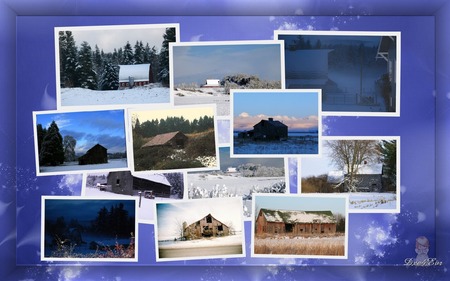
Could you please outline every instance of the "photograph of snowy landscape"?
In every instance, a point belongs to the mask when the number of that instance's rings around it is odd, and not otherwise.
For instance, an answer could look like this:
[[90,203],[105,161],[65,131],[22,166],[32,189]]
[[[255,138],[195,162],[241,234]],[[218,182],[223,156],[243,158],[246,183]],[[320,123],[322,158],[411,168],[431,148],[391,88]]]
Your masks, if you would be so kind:
[[400,185],[399,181],[400,137],[323,137],[323,153],[321,157],[312,159],[301,159],[301,193],[344,193],[349,195],[349,206],[350,212],[400,212]]
[[245,256],[245,251],[244,242],[245,238],[244,231],[244,224],[242,214],[242,202],[241,198],[235,197],[230,198],[214,198],[183,201],[168,203],[156,203],[156,212],[157,220],[155,226],[155,235],[156,253],[157,261],[162,261],[196,259],[209,259],[214,258],[241,257]]
[[285,162],[284,158],[230,158],[230,147],[219,147],[220,170],[200,172],[188,172],[187,179],[188,195],[189,199],[209,198],[238,197],[243,199],[243,213],[245,218],[251,218],[252,195],[255,193],[286,193],[287,179],[285,172]]
[[320,152],[321,127],[322,123],[320,105],[320,90],[231,90],[232,120],[232,132],[233,140],[231,144],[231,157],[266,157],[295,156],[317,156]]
[[331,196],[289,195],[263,194],[255,194],[254,199],[254,214],[252,238],[252,256],[259,257],[271,257],[314,258],[347,258],[348,230],[347,198],[341,195]]
[[57,91],[58,105],[62,107],[71,106],[94,106],[103,105],[171,103],[169,85],[170,76],[169,63],[169,42],[175,42],[179,40],[179,24],[155,24],[153,25],[102,26],[62,27],[55,28],[55,45],[56,53]]
[[41,260],[62,260],[117,261],[137,261],[137,225],[135,217],[136,201],[132,199],[111,199],[56,196],[42,196],[42,217]]
[[276,41],[259,40],[255,41],[195,42],[187,42],[170,44],[172,78],[171,83],[175,105],[202,104],[217,104],[217,116],[228,116],[230,112],[230,89],[281,89],[284,78],[282,73],[283,47],[282,42]]
[[125,126],[124,110],[104,110],[100,111],[51,111],[33,112],[34,124],[35,154],[37,174],[42,175],[77,173],[85,171],[112,169],[124,169],[128,167]]
[[132,196],[138,200],[138,211],[137,218],[140,222],[151,223],[154,221],[155,202],[177,200],[183,199],[184,189],[184,177],[183,173],[158,173],[142,172],[138,173],[127,171],[110,171],[102,173],[90,173],[86,174],[82,195],[89,197],[127,199]]
[[369,32],[365,33],[347,32],[289,31],[275,30],[275,38],[285,42],[285,80],[287,89],[322,89],[322,108],[324,114],[369,115],[378,115],[399,116],[400,62],[400,33],[392,32],[381,33]]
[[140,109],[130,110],[129,113],[132,131],[132,150],[134,165],[134,171],[169,170],[192,169],[196,170],[217,169],[218,163],[217,158],[218,148],[216,142],[215,117],[215,107],[212,105],[202,105],[200,106],[181,106],[164,109]]

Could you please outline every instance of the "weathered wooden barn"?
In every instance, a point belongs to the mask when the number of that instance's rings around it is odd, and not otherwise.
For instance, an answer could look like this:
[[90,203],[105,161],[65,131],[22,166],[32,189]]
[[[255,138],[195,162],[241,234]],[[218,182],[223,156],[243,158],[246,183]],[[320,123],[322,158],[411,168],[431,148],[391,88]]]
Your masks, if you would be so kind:
[[189,225],[186,223],[183,224],[183,234],[184,238],[188,240],[197,239],[204,237],[211,237],[226,236],[230,235],[230,228],[215,218],[210,214],[209,214],[201,219]]
[[155,196],[160,197],[169,198],[170,196],[171,185],[165,176],[161,174],[153,174],[149,173],[136,175],[131,173],[130,171],[119,171],[117,172],[110,172],[107,177],[107,186],[111,186],[111,191],[118,194],[135,195],[140,191],[142,192],[151,190]]
[[261,208],[256,219],[255,230],[257,235],[264,234],[289,234],[301,236],[302,235],[308,235],[312,234],[316,235],[325,234],[332,234],[336,233],[336,220],[331,211],[300,211],[278,210],[274,210]]
[[181,132],[179,131],[175,131],[177,132],[173,132],[157,135],[152,138],[140,148],[144,148],[162,146],[166,146],[174,148],[184,148],[187,143],[188,139],[188,137]]
[[100,144],[96,144],[91,148],[82,156],[78,158],[78,161],[79,165],[99,164],[108,163],[107,149],[101,145]]
[[[383,164],[370,164],[364,163],[356,167],[356,172],[353,179],[353,184],[356,188],[356,191],[365,192],[378,192],[382,190],[383,176]],[[350,177],[348,173],[344,171],[329,171],[327,178],[328,183],[340,186],[340,191],[348,191],[350,182],[346,180]]]
[[279,121],[276,121],[272,118],[268,118],[268,120],[261,120],[260,122],[253,126],[253,130],[250,133],[255,140],[286,140],[288,137],[288,126]]
[[132,88],[135,86],[143,86],[153,82],[153,72],[151,64],[136,64],[134,65],[119,65],[119,89]]

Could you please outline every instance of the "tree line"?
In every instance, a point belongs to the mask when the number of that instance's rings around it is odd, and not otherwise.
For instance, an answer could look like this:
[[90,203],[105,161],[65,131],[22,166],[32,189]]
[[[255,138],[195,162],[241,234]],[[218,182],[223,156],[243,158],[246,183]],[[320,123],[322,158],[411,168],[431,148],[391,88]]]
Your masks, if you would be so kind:
[[137,118],[133,128],[133,134],[146,138],[155,136],[159,134],[167,133],[176,131],[180,131],[185,134],[203,132],[214,127],[214,117],[205,115],[205,116],[197,118],[191,121],[182,117],[168,117],[165,119],[156,119],[148,120],[142,123],[141,124],[138,118]]
[[59,37],[60,73],[60,79],[61,87],[67,88],[78,87],[94,90],[114,90],[118,88],[119,82],[119,65],[128,65],[148,63],[152,65],[154,75],[153,80],[160,82],[163,86],[168,86],[169,82],[169,42],[176,42],[176,33],[175,28],[166,28],[161,48],[159,53],[155,46],[150,47],[148,43],[145,44],[141,41],[136,41],[133,47],[129,41],[121,47],[112,52],[106,53],[96,45],[92,48],[87,41],[83,41],[78,49],[76,42],[71,31],[59,31]]
[[55,166],[63,164],[65,162],[70,162],[76,160],[75,150],[76,144],[76,139],[68,134],[63,138],[55,121],[53,121],[48,128],[43,127],[42,124],[37,124],[37,136],[38,148],[39,164],[46,166]]

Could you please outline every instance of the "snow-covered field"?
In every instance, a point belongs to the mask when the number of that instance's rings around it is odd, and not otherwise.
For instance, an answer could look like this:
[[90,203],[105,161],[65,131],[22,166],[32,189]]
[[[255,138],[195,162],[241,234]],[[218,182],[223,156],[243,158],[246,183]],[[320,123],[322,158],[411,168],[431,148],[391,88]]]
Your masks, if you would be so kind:
[[221,116],[230,115],[230,95],[225,93],[224,88],[197,88],[190,90],[181,89],[177,88],[174,92],[174,104],[177,105],[207,104],[217,104],[217,115]]
[[186,241],[158,241],[158,245],[160,249],[186,248],[209,247],[220,246],[243,245],[243,238],[241,233],[236,235],[232,235],[221,237],[209,238],[205,238]]
[[[174,199],[157,197],[154,199],[150,199],[142,197],[141,202],[140,208],[138,204],[137,218],[139,222],[151,223],[154,221],[154,217],[155,203],[158,202],[176,200]],[[86,187],[84,190],[84,195],[89,197],[106,198],[122,199],[126,198],[130,198],[130,195],[124,195],[106,191],[101,191],[96,187]],[[134,197],[139,198],[139,195]],[[139,205],[139,199],[138,202]]]
[[392,210],[396,209],[397,197],[395,193],[386,193],[364,192],[356,192],[354,193],[350,193],[349,198],[349,205],[350,209],[392,209]]
[[289,136],[288,140],[284,141],[254,141],[247,139],[244,140],[234,137],[234,154],[255,154],[259,155],[270,154],[270,155],[277,154],[298,154],[309,155],[318,154],[318,141],[304,141],[304,137],[299,137]]
[[61,88],[61,106],[75,106],[98,105],[134,104],[168,103],[170,102],[169,88],[162,87],[161,85],[155,84],[150,84],[146,86],[136,87],[131,89],[98,91],[80,88]]
[[69,171],[85,171],[102,170],[109,169],[128,168],[127,159],[109,159],[107,163],[101,164],[79,165],[78,166],[78,162],[67,162],[61,165],[57,166],[40,166],[38,170],[42,173],[68,172]]

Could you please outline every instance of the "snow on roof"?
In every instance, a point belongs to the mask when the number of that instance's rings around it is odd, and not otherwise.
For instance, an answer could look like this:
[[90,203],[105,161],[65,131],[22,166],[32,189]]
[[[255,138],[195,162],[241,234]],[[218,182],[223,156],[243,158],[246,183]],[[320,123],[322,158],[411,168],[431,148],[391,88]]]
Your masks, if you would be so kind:
[[119,65],[119,82],[127,82],[129,81],[129,77],[133,77],[135,82],[145,81],[149,81],[150,65],[151,64],[137,64],[133,65]]
[[335,223],[336,221],[331,211],[297,211],[281,210],[277,210],[261,209],[261,211],[264,215],[267,221],[270,222],[298,223],[310,223],[314,222],[327,223]]
[[344,179],[344,171],[340,170],[342,171],[332,171],[328,172],[327,179],[328,182],[333,183],[338,183],[343,181]]
[[143,179],[159,183],[166,185],[171,186],[171,185],[167,179],[163,174],[157,173],[139,173],[131,172],[132,176],[134,177]]
[[173,138],[179,133],[183,134],[182,133],[178,131],[174,132],[173,132],[157,135],[155,136],[142,146],[143,147],[148,147],[162,145],[166,144],[169,141]]
[[359,165],[357,169],[357,174],[364,175],[375,175],[382,174],[382,169],[383,165],[381,164],[361,164],[363,165]]

